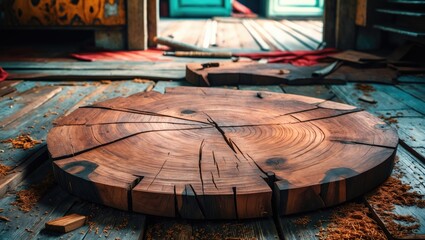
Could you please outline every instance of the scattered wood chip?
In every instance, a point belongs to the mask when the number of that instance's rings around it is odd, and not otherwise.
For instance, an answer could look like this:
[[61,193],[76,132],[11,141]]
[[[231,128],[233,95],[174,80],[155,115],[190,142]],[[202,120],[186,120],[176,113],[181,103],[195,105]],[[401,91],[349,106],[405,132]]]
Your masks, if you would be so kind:
[[12,167],[8,166],[7,166],[0,164],[0,176],[4,176],[8,174],[12,169]]
[[16,201],[11,203],[11,205],[17,206],[21,211],[25,212],[29,212],[36,204],[41,198],[46,191],[53,185],[54,179],[52,174],[49,174],[41,183],[34,185],[33,185],[28,189],[22,190],[17,192],[16,195]]
[[110,84],[113,82],[110,80],[101,80],[101,82],[100,80],[101,84]]
[[303,226],[307,226],[311,221],[312,220],[308,217],[310,216],[301,216],[303,217],[299,217],[293,220],[293,223],[297,225]]
[[146,79],[135,78],[134,80],[133,78],[133,82],[138,83],[149,83],[153,82],[153,81]]
[[391,124],[394,123],[398,123],[398,120],[396,118],[392,117],[386,117],[382,115],[380,116],[378,116],[378,117],[387,122]]
[[0,216],[0,220],[9,222],[10,220],[10,219],[4,216]]
[[43,115],[43,117],[47,118],[48,117],[52,115],[58,115],[58,113],[50,110],[48,112]]
[[366,84],[362,84],[358,83],[355,85],[355,89],[362,91],[364,93],[368,93],[376,91],[374,87],[370,85]]
[[33,139],[29,134],[23,134],[13,139],[3,140],[2,143],[11,143],[13,148],[23,149],[25,150],[33,147],[37,144],[40,144],[41,142],[41,141]]
[[369,96],[363,95],[358,98],[358,99],[365,102],[375,104],[373,103],[377,103],[375,99]]
[[288,74],[290,73],[290,70],[286,69],[280,69],[278,73],[279,75]]
[[71,214],[66,216],[65,216],[45,223],[45,228],[48,230],[64,233],[66,233],[74,230],[81,227],[86,223],[87,217],[82,215],[76,214]]

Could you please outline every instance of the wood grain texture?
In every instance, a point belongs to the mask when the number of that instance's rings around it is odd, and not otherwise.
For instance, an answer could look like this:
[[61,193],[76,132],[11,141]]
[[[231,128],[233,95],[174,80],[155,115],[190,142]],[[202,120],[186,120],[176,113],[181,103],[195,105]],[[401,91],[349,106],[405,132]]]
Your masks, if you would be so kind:
[[87,217],[85,216],[80,215],[76,214],[72,214],[56,219],[50,221],[45,224],[46,229],[54,231],[66,233],[76,229],[84,225],[86,221]]
[[336,4],[337,8],[336,13],[336,43],[335,47],[339,49],[347,50],[348,49],[354,49],[356,43],[357,31],[355,23],[356,9],[356,0],[337,0]]
[[148,6],[147,4],[147,0],[127,0],[127,46],[128,50],[143,50],[147,48],[148,38],[148,25],[147,18],[148,20],[147,11]]
[[55,176],[60,185],[75,195],[110,206],[153,215],[202,219],[227,219],[263,217],[272,215],[272,197],[280,214],[284,215],[312,210],[335,205],[361,195],[377,186],[389,176],[398,139],[396,132],[380,120],[356,107],[320,99],[295,95],[253,91],[240,91],[211,88],[180,87],[167,89],[165,94],[154,92],[140,93],[124,98],[117,98],[78,109],[57,121],[47,137],[48,149],[53,159]]
[[154,40],[154,38],[158,36],[159,30],[158,32],[159,18],[159,0],[148,0],[147,5],[147,25],[148,31],[147,29],[148,41],[148,47],[152,48],[153,47],[157,47],[157,45]]
[[336,45],[336,39],[337,9],[337,0],[328,0],[324,1],[324,13],[323,20],[324,18],[323,35],[323,40],[326,44],[326,47],[335,47]]

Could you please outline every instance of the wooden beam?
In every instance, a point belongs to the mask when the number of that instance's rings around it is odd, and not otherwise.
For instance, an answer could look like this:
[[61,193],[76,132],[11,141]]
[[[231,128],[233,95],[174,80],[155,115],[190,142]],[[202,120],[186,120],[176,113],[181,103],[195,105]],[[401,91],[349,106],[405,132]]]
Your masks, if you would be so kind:
[[356,9],[356,0],[337,0],[336,17],[336,42],[335,46],[338,48],[343,50],[348,49],[354,49],[356,44],[357,30],[355,23]]
[[368,1],[366,0],[357,0],[356,7],[356,20],[355,18],[356,25],[366,27],[367,23],[367,19],[368,15],[367,13],[368,7]]
[[158,36],[158,32],[159,14],[159,1],[157,0],[148,0],[147,7],[147,19],[148,31],[147,29],[148,35],[148,47],[156,47],[157,45],[154,40],[155,37]]
[[326,0],[324,3],[324,15],[323,19],[324,23],[323,36],[323,41],[326,42],[326,46],[329,47],[335,47],[336,31],[335,27],[336,27],[336,5],[337,0]]
[[130,50],[143,50],[147,48],[147,29],[148,31],[147,22],[147,0],[127,0],[127,48]]

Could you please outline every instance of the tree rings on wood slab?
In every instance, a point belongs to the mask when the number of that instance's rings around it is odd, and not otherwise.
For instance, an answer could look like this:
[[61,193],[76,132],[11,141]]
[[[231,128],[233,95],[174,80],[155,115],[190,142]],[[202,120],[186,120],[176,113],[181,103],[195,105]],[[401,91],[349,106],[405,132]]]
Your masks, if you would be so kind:
[[284,215],[314,210],[338,204],[362,195],[380,184],[390,175],[399,138],[394,130],[379,119],[356,107],[320,99],[296,95],[265,92],[231,90],[212,88],[179,87],[167,89],[165,94],[154,92],[144,92],[124,98],[117,98],[81,108],[57,120],[47,139],[48,149],[53,160],[54,172],[59,184],[70,192],[80,197],[120,209],[161,216],[201,219],[228,219],[264,217],[273,215],[273,209]]

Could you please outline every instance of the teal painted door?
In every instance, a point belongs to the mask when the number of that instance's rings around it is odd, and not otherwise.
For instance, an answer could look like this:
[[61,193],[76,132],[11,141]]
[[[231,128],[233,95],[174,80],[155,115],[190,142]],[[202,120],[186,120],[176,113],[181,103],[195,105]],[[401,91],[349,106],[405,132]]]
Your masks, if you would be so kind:
[[170,0],[170,17],[202,17],[225,16],[230,16],[231,12],[231,0],[201,0],[203,1],[197,0]]
[[266,5],[266,14],[268,17],[287,16],[321,16],[323,13],[323,8],[324,0],[269,0],[265,1]]

